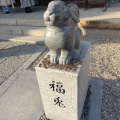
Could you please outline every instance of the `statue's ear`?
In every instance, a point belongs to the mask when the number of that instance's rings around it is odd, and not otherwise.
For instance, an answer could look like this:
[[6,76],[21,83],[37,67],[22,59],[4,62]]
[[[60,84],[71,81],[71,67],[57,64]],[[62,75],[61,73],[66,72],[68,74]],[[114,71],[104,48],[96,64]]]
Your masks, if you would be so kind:
[[78,23],[80,21],[79,18],[79,9],[77,5],[73,3],[69,4],[68,3],[67,7],[71,14],[71,17],[74,22]]

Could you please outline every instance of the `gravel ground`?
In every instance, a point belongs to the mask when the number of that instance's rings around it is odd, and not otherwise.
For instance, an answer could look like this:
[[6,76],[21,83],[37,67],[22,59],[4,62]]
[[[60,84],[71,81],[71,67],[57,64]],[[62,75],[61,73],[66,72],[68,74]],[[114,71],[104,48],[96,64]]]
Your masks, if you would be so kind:
[[102,105],[101,120],[120,120],[120,80],[115,80],[117,81],[105,81],[104,86],[104,91]]
[[93,77],[101,79],[114,80],[119,79],[120,77],[120,39],[105,39],[101,38],[103,39],[97,38],[84,38],[85,40],[90,41],[91,41],[92,46],[91,47],[91,52],[90,56],[91,54],[90,63],[90,76]]
[[91,45],[91,50],[90,67],[90,73],[89,73],[91,78],[103,79],[105,81],[104,83],[104,87],[102,103],[101,120],[120,120],[120,39],[112,39],[94,38],[84,38],[85,40],[90,41],[91,41],[92,47]]

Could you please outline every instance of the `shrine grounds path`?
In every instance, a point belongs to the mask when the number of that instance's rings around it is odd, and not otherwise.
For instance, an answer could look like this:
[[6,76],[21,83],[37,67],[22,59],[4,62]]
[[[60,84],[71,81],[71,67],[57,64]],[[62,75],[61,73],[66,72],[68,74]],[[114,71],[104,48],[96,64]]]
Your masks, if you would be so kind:
[[[32,43],[25,39],[24,41],[13,41],[7,40],[9,33],[5,41],[5,35],[3,39],[3,34],[0,34],[0,120],[38,120],[40,116],[44,111],[42,105],[41,98],[39,93],[39,89],[35,72],[34,68],[40,60],[48,51],[47,47],[43,43],[35,44],[37,43]],[[100,37],[94,36],[94,32],[92,36],[84,36],[83,39],[91,42],[90,65],[89,76],[94,79],[99,80],[99,79],[104,81],[104,88],[102,102],[102,106],[101,116],[100,120],[120,120],[120,38],[114,38],[114,36],[111,38],[107,38],[104,36]],[[84,8],[80,8],[80,18],[86,20],[93,20],[108,21],[117,23],[119,26],[120,22],[120,2],[115,2],[110,4],[105,12],[102,12],[102,7],[98,8],[88,8],[88,10],[84,10]],[[25,14],[23,10],[17,7],[14,11],[13,9],[14,14],[6,16],[0,10],[0,21],[4,19],[6,21],[10,21],[14,19],[23,21],[28,20],[36,21],[40,20],[40,22],[44,20],[42,17],[46,7],[43,6],[39,7],[34,7],[33,10],[34,12],[30,14]],[[106,33],[106,37],[113,33]],[[119,35],[119,29],[117,29],[118,33]],[[99,35],[99,30],[98,33]],[[13,36],[15,35],[10,35]]]

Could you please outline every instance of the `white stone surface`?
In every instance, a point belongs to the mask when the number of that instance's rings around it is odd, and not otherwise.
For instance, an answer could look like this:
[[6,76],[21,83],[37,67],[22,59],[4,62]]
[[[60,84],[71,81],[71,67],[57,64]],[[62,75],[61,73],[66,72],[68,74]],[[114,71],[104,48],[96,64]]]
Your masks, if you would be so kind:
[[[6,79],[0,86],[0,97],[6,92],[13,83],[14,81]],[[0,99],[0,101],[1,101],[1,100]]]
[[9,20],[4,18],[0,18],[0,25],[17,25],[17,24],[15,19],[9,19]]
[[39,93],[39,89],[35,72],[27,71],[26,70],[22,76],[10,86],[9,90],[6,91],[0,98],[0,120],[39,120],[40,117],[43,113],[43,108],[40,95]]
[[[81,64],[76,72],[69,72],[61,70],[53,69],[47,69],[40,67],[37,66],[36,68],[36,72],[39,86],[42,99],[45,112],[47,118],[55,120],[80,120],[81,115],[85,100],[89,82],[88,76],[89,74],[89,64],[90,46],[89,42],[83,42],[81,58],[83,58],[83,63]],[[54,81],[55,89],[51,88],[50,83],[51,85]],[[59,90],[57,86],[61,87],[61,93],[60,93],[56,90]],[[57,83],[60,82],[61,84]],[[62,83],[62,87],[61,85]],[[64,95],[63,93],[64,91]]]
[[1,25],[0,28],[0,33],[3,34],[13,34],[14,36],[14,34],[18,35],[22,35],[23,33],[22,34],[22,29],[26,27],[24,26],[13,26]]
[[36,27],[22,26],[12,26],[8,25],[10,26],[6,25],[1,25],[0,28],[0,34],[5,34],[20,35],[24,35],[39,36],[44,36],[45,31],[45,27]]
[[38,36],[44,36],[45,31],[45,27],[27,27],[23,29],[23,35],[27,35]]
[[0,85],[4,82],[5,78],[4,78],[0,76]]
[[[0,46],[3,45],[7,45],[4,49],[0,50],[0,96],[2,96],[14,82],[15,80],[19,78],[19,77],[31,64],[39,55],[43,53],[43,52],[46,48],[46,46],[44,45],[36,45],[32,44],[32,45],[30,44],[26,46],[25,44],[27,43],[22,44],[24,43],[14,42],[10,42],[10,43],[6,41],[3,42],[7,44],[1,44]],[[32,46],[34,46],[36,47],[33,47],[33,50],[30,50],[30,48],[27,46],[31,46],[31,49],[32,49]],[[7,79],[8,78],[4,78],[8,76],[11,76]],[[28,50],[28,51],[25,49],[26,47]],[[27,53],[30,54],[26,56]],[[21,64],[19,67],[20,62]],[[12,64],[16,63],[15,64],[15,65]],[[23,61],[24,58],[24,63]],[[17,54],[18,56],[16,56]],[[17,59],[15,58],[17,57]],[[11,74],[12,72],[12,76]],[[27,57],[28,56],[30,57]],[[12,58],[14,59],[11,59]]]
[[25,19],[21,20],[23,19],[18,19],[17,21],[17,25],[21,25],[30,26],[45,26],[45,24],[43,20],[38,20],[40,19],[37,20],[33,19],[35,20],[30,19],[26,20],[28,19],[24,20]]
[[33,36],[29,36],[17,35],[4,34],[0,34],[0,39],[5,40],[15,41],[20,42],[26,42],[36,44],[44,44],[44,37]]
[[36,44],[44,44],[44,37],[32,36],[18,36],[14,37],[13,35],[13,38],[8,39],[11,41],[25,42]]

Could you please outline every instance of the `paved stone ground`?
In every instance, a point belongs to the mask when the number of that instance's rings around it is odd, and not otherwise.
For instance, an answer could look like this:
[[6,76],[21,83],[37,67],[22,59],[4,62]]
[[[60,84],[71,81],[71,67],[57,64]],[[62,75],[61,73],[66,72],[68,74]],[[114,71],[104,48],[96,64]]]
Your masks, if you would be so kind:
[[35,72],[32,72],[28,70],[26,70],[31,64],[46,48],[46,47],[47,46],[43,45],[32,44],[24,42],[12,42],[8,41],[0,40],[0,120],[37,120],[39,119],[41,114],[43,114],[43,109],[41,99],[39,92],[39,89]]
[[25,62],[31,55],[32,54],[41,46],[33,44],[22,43],[14,42],[10,42],[9,46],[8,44],[7,46],[8,42],[3,41],[6,43],[6,47],[5,47],[1,50],[0,51],[0,71],[1,77],[5,77],[6,78],[10,77],[11,73],[12,74]]
[[33,44],[17,42],[4,41],[0,40],[0,84],[1,84],[13,74],[24,62],[32,56],[32,54],[33,54],[42,46],[40,45]]
[[39,120],[41,114],[43,114],[43,110],[41,98],[39,93],[39,89],[35,72],[27,71],[25,71],[21,77],[12,84],[9,88],[0,98],[0,120]]

